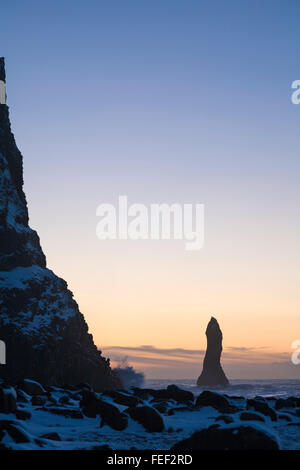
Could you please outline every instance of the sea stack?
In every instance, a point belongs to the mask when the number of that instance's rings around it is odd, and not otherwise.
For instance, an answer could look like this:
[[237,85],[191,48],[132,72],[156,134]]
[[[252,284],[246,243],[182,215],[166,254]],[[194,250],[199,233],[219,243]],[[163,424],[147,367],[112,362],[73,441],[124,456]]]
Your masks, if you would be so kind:
[[203,370],[200,376],[197,381],[197,386],[204,386],[227,385],[229,382],[222,368],[221,364],[222,342],[223,336],[217,320],[213,317],[211,317],[206,330],[207,344],[207,348],[203,364]]
[[[46,259],[41,247],[37,233],[29,227],[27,203],[23,188],[23,167],[22,156],[16,145],[10,125],[9,112],[6,102],[1,102],[0,107],[0,340],[6,344],[6,364],[0,365],[0,377],[14,384],[25,378],[35,379],[46,385],[76,384],[87,381],[95,390],[103,390],[121,387],[119,380],[110,368],[109,360],[105,359],[94,343],[92,335],[88,333],[88,327],[65,281],[54,274],[46,265]],[[5,82],[4,58],[0,58],[0,82]]]

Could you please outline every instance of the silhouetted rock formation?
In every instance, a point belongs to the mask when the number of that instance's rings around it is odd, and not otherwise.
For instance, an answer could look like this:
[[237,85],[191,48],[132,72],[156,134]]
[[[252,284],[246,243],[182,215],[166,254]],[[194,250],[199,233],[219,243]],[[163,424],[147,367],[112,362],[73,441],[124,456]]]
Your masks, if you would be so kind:
[[[31,377],[45,384],[76,384],[80,382],[89,382],[96,390],[111,389],[120,386],[120,381],[111,370],[108,360],[102,357],[88,331],[88,327],[65,281],[46,268],[46,258],[41,248],[38,234],[28,226],[28,213],[26,199],[23,190],[23,177],[22,156],[16,145],[10,126],[8,106],[0,103],[0,339],[5,341],[7,350],[6,365],[0,365],[0,375],[14,384],[26,377]],[[5,78],[4,60],[0,58],[0,77]]]
[[217,320],[212,316],[206,330],[207,342],[207,348],[206,353],[203,364],[203,370],[197,382],[197,386],[203,386],[226,385],[229,383],[223,370],[220,362],[222,350],[222,333]]
[[5,67],[4,58],[0,58],[0,80],[4,81],[4,83],[6,78],[5,75]]

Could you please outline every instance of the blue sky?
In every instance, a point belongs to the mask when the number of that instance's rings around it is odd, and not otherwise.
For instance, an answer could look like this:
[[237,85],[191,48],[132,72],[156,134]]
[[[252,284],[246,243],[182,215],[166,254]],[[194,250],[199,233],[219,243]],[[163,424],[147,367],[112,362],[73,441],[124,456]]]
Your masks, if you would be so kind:
[[[299,55],[299,28],[300,4],[297,0],[183,1],[173,0],[131,1],[15,1],[1,3],[0,55],[6,58],[8,102],[14,134],[24,157],[25,189],[30,208],[31,225],[38,230],[51,268],[67,279],[92,330],[98,344],[137,347],[141,344],[152,344],[156,347],[202,349],[205,338],[198,334],[181,336],[181,318],[187,316],[192,324],[199,315],[199,331],[203,331],[213,310],[228,332],[228,347],[252,346],[269,347],[286,355],[293,340],[299,305],[298,293],[299,235],[299,147],[300,107],[291,104],[291,83],[300,78]],[[96,208],[100,202],[116,202],[119,194],[126,194],[132,202],[204,202],[206,209],[206,244],[204,250],[192,258],[179,247],[147,243],[142,248],[120,243],[101,245],[95,236]],[[138,300],[156,310],[166,325],[176,309],[173,340],[168,334],[152,337],[157,326],[146,307],[136,306],[137,285],[141,296]],[[259,318],[262,323],[267,345],[252,336]],[[235,321],[245,328],[239,341],[230,332]],[[181,285],[184,294],[172,304],[166,297]],[[123,317],[136,335],[123,336]],[[149,321],[149,337],[144,330],[145,321]]]

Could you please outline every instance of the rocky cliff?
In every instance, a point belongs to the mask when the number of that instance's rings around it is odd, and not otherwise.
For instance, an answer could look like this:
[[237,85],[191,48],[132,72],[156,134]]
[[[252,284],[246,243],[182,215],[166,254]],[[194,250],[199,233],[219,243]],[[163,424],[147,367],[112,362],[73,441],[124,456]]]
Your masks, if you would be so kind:
[[[6,365],[0,365],[0,375],[14,383],[25,377],[31,377],[45,384],[76,384],[80,382],[88,382],[97,390],[110,389],[120,386],[119,381],[111,370],[108,360],[102,357],[88,331],[88,327],[65,281],[54,274],[46,265],[46,258],[41,248],[38,234],[29,227],[26,198],[23,189],[23,175],[22,156],[16,145],[14,137],[11,131],[8,106],[0,103],[0,339],[6,343],[7,352]],[[4,59],[0,59],[0,76],[5,79]]]
[[5,66],[4,59],[2,58],[0,58],[0,80],[4,81],[4,83],[6,79],[5,72]]
[[197,382],[197,386],[203,386],[226,385],[229,383],[227,378],[223,370],[221,364],[222,342],[223,336],[217,320],[212,316],[206,330],[207,342],[207,348],[206,353],[203,364],[203,370]]

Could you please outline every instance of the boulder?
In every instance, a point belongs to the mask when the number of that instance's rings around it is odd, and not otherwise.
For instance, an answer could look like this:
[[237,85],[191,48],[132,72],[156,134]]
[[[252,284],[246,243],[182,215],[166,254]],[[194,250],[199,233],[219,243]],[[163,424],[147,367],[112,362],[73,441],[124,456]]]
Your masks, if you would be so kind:
[[35,381],[28,379],[24,379],[19,386],[20,389],[24,391],[27,395],[35,396],[40,395],[44,395],[46,392],[42,385],[39,383]]
[[147,400],[150,396],[153,396],[153,392],[156,392],[152,389],[148,389],[144,388],[143,389],[138,387],[132,387],[131,390],[133,391],[134,395],[143,400]]
[[227,413],[232,413],[238,410],[238,408],[230,403],[226,397],[222,395],[215,392],[208,391],[204,391],[197,397],[195,406],[198,408],[207,406],[211,406],[222,414]]
[[97,415],[99,415],[99,400],[93,391],[86,390],[82,392],[82,398],[80,402],[80,406],[84,415],[90,418],[96,418]]
[[128,425],[128,417],[123,413],[121,413],[117,407],[104,401],[100,399],[98,402],[98,406],[99,412],[101,418],[100,425],[106,424],[117,431],[121,431],[125,429]]
[[47,401],[46,397],[40,396],[36,395],[38,396],[33,396],[31,400],[32,405],[35,406],[43,406],[46,402]]
[[183,452],[193,450],[277,450],[279,449],[277,441],[262,431],[249,426],[241,426],[239,427],[223,428],[213,427],[207,428],[193,434],[190,438],[182,440],[173,446],[171,450],[178,452]]
[[149,392],[154,398],[156,400],[163,399],[161,400],[166,400],[170,399],[176,401],[177,403],[188,404],[194,401],[194,396],[192,392],[180,389],[178,386],[174,385],[170,385],[166,388],[168,389],[150,390]]
[[282,398],[276,400],[275,407],[276,410],[286,409],[291,408],[295,408],[296,406],[296,401],[294,397],[290,397],[286,399],[282,399]]
[[273,421],[277,421],[277,416],[275,411],[266,403],[262,401],[258,401],[253,399],[248,399],[247,402],[247,410],[253,410],[263,414],[264,415],[269,417]]
[[123,405],[129,407],[133,406],[137,406],[142,401],[136,397],[135,396],[116,391],[112,391],[110,392],[106,392],[102,394],[102,395],[111,397],[115,403]]
[[278,417],[278,419],[285,420],[283,421],[291,422],[292,420],[293,419],[289,416],[285,414],[279,414]]
[[187,412],[185,411],[191,412],[195,410],[195,407],[193,406],[179,406],[171,408],[167,411],[170,411],[174,413],[175,412]]
[[241,421],[256,421],[265,422],[264,418],[260,415],[256,413],[250,412],[242,412],[239,417]]
[[29,437],[25,431],[13,421],[5,420],[0,420],[0,432],[5,431],[9,434],[12,439],[17,443],[27,443],[31,442],[30,438]]
[[81,411],[77,409],[73,408],[61,408],[47,407],[45,406],[40,408],[36,408],[36,411],[43,411],[58,415],[63,416],[67,418],[79,419],[83,419],[83,415]]
[[64,395],[65,396],[60,397],[58,401],[59,403],[64,405],[66,404],[70,404],[70,398],[68,396]]
[[167,413],[167,412],[169,408],[169,403],[166,401],[159,401],[157,402],[155,401],[151,402],[151,403],[153,407],[154,408],[160,413]]
[[29,395],[22,390],[18,388],[17,391],[17,402],[24,403],[29,403],[30,399],[31,399],[30,395]]
[[0,413],[14,413],[17,407],[17,405],[16,401],[17,395],[15,389],[12,387],[0,386]]
[[138,406],[136,407],[128,408],[126,411],[133,420],[138,422],[144,427],[146,431],[151,432],[162,432],[164,429],[164,423],[163,419],[159,413],[153,408],[148,406]]
[[225,415],[221,415],[215,418],[215,422],[222,421],[226,424],[230,424],[233,423],[233,418],[231,416]]

